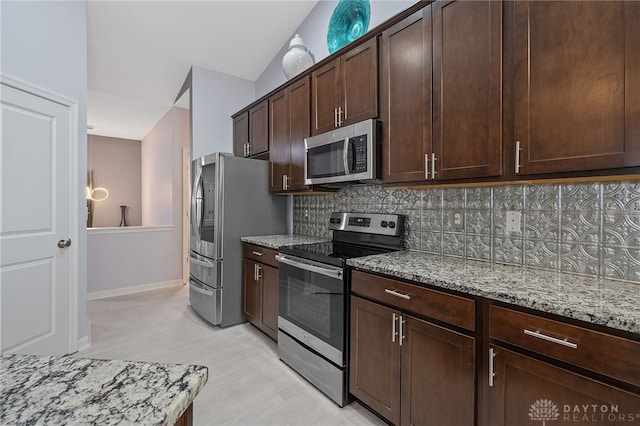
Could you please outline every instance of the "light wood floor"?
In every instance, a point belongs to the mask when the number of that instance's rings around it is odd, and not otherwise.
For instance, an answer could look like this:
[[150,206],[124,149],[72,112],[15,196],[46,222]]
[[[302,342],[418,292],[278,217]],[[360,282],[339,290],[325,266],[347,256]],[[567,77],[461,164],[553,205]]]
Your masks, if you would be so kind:
[[277,345],[252,326],[245,324],[223,329],[209,325],[187,306],[188,288],[183,286],[88,302],[88,311],[91,323],[92,346],[74,355],[78,357],[148,361],[156,362],[206,365],[209,369],[209,380],[194,402],[194,426],[225,425],[384,425],[385,423],[356,402],[344,408],[339,407],[278,359]]

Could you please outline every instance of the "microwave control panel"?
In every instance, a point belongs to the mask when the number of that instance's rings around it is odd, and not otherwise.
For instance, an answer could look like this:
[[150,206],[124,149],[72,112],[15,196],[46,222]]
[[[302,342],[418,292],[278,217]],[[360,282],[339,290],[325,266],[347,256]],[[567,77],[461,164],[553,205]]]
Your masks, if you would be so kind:
[[352,147],[353,151],[352,155],[354,156],[352,162],[353,168],[349,173],[359,173],[367,171],[367,135],[361,135],[354,137],[350,138],[350,147]]

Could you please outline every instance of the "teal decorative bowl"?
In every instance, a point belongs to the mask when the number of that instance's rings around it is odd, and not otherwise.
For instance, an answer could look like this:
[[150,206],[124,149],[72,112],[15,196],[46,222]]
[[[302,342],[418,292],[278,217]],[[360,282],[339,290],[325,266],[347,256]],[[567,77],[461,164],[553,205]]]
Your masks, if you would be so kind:
[[327,45],[330,54],[349,44],[367,32],[370,19],[370,2],[367,0],[340,0],[334,10],[330,19],[327,35]]

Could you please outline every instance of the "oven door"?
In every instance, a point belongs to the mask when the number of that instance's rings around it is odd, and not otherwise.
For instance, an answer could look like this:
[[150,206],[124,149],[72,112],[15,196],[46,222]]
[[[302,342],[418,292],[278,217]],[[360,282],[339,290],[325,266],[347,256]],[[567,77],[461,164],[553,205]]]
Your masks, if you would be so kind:
[[339,366],[345,366],[344,347],[346,306],[347,296],[345,292],[344,269],[311,261],[288,255],[277,254],[276,258],[279,262],[279,307],[278,328],[303,343]]

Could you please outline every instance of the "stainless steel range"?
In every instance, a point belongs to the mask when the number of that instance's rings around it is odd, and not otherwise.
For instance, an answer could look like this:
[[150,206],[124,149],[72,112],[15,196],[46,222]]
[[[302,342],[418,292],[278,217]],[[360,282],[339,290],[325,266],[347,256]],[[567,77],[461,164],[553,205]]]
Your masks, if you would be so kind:
[[278,354],[281,359],[322,391],[340,406],[350,403],[348,391],[348,330],[350,282],[346,259],[394,251],[402,248],[404,228],[404,219],[403,215],[362,213],[332,213],[328,225],[333,232],[332,242],[296,245],[281,247],[277,258],[279,262],[279,281]]

